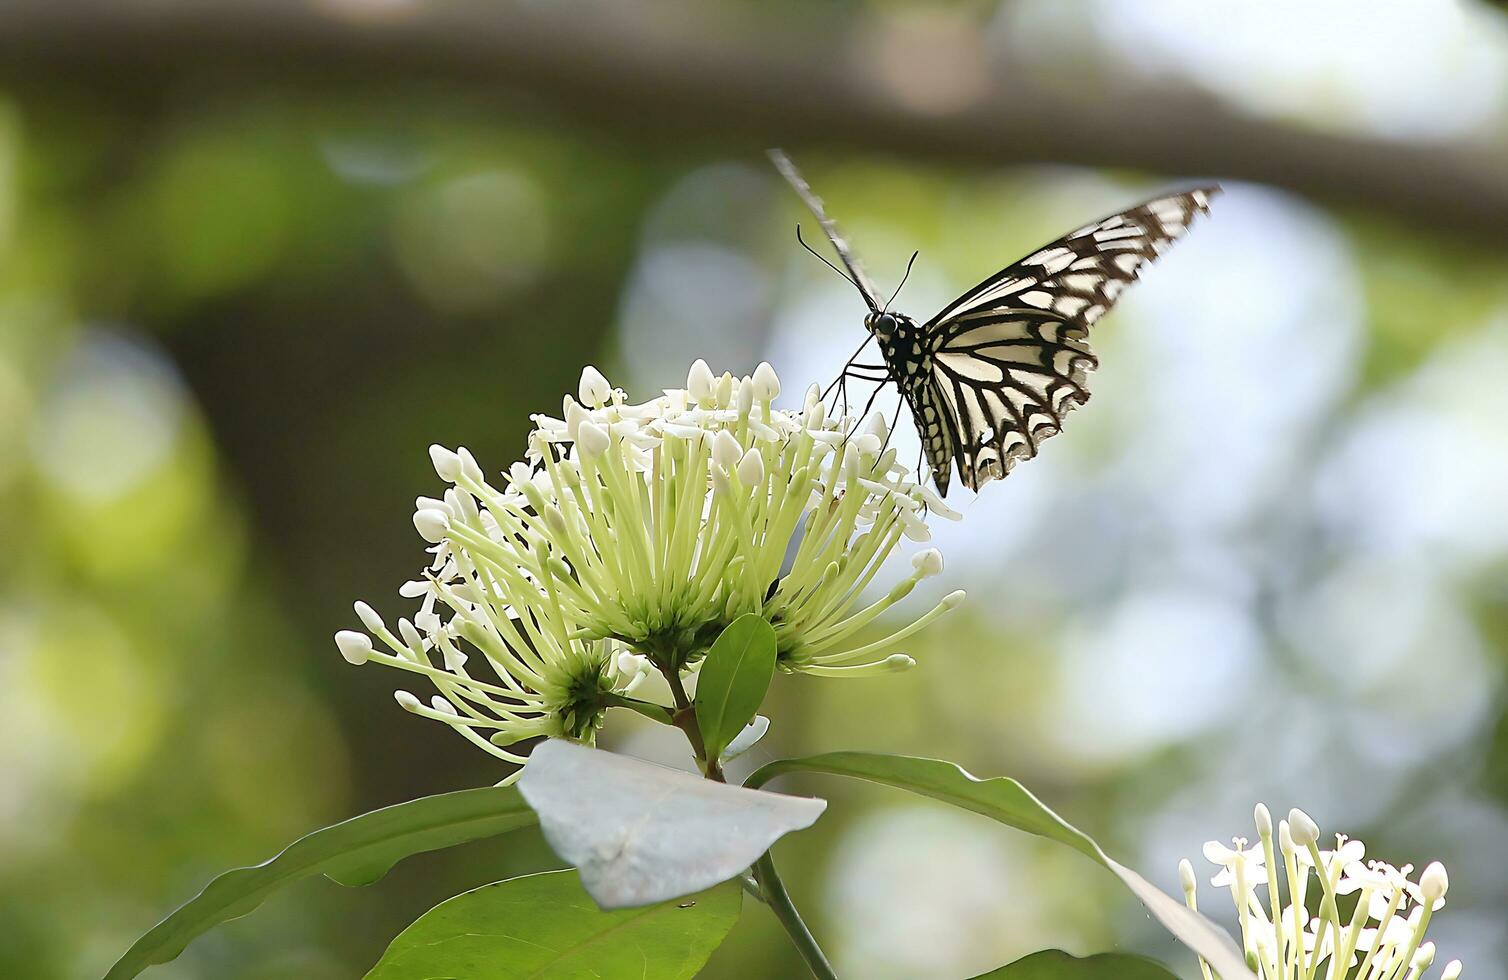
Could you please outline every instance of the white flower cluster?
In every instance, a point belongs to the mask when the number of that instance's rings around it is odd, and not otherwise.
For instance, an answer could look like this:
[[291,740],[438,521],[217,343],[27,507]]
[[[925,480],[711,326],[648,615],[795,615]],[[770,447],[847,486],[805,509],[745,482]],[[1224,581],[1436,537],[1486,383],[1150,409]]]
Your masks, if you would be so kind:
[[[1238,915],[1246,959],[1265,980],[1320,978],[1327,980],[1419,980],[1435,959],[1435,945],[1423,939],[1432,915],[1443,906],[1448,884],[1446,869],[1436,861],[1424,869],[1417,882],[1411,880],[1412,866],[1395,867],[1380,861],[1365,862],[1365,844],[1338,834],[1334,850],[1319,849],[1320,829],[1308,815],[1296,808],[1274,828],[1269,810],[1259,803],[1254,812],[1259,841],[1249,847],[1246,838],[1234,838],[1232,848],[1213,841],[1204,844],[1204,857],[1221,868],[1210,884],[1230,889]],[[1185,859],[1179,867],[1187,905],[1197,910],[1196,883],[1193,866]],[[1461,975],[1461,961],[1453,960],[1442,969],[1441,980],[1454,980]],[[1318,915],[1308,913],[1310,898],[1317,902]],[[1269,895],[1265,905],[1257,892],[1264,887]],[[1211,978],[1209,967],[1201,962],[1206,980]]]
[[[419,497],[413,523],[435,556],[424,578],[399,591],[422,602],[414,621],[401,620],[396,635],[362,602],[356,610],[369,631],[393,652],[378,654],[368,634],[342,631],[336,643],[351,662],[370,660],[428,675],[442,692],[428,709],[403,691],[397,697],[408,710],[444,721],[487,750],[516,762],[496,746],[543,734],[589,739],[605,709],[652,669],[674,676],[694,667],[724,626],[744,613],[758,613],[776,628],[781,669],[835,677],[909,668],[912,658],[889,650],[962,599],[951,593],[928,612],[881,640],[857,644],[855,635],[942,566],[935,548],[915,555],[912,573],[872,604],[854,608],[902,539],[927,540],[927,513],[957,518],[934,493],[914,482],[886,443],[887,429],[878,414],[856,427],[852,418],[829,418],[814,386],[798,412],[773,408],[780,381],[766,363],[750,377],[715,376],[702,360],[694,363],[686,386],[636,406],[592,367],[583,372],[577,399],[566,397],[561,419],[535,415],[526,455],[494,486],[468,450],[431,446],[432,464],[449,486],[442,498]],[[477,680],[465,668],[474,653],[491,668],[498,682]]]

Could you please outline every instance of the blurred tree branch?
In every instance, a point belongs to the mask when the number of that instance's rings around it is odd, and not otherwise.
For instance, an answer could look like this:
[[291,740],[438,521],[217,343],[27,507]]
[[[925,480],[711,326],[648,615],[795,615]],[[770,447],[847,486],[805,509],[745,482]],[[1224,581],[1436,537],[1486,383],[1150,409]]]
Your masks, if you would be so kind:
[[768,144],[825,146],[955,164],[1060,163],[1246,179],[1284,187],[1317,199],[1387,212],[1419,226],[1508,241],[1508,154],[1503,146],[1474,143],[1409,143],[1327,133],[1241,113],[1201,92],[1099,75],[1079,64],[1061,66],[1049,79],[987,53],[977,31],[910,37],[903,28],[862,30],[830,46],[798,29],[779,35],[707,23],[704,8],[649,6],[555,10],[475,0],[325,0],[321,2],[12,0],[0,6],[0,78],[18,89],[60,82],[97,87],[112,100],[215,80],[375,85],[439,80],[465,87],[469,94],[518,94],[642,139],[755,150]]

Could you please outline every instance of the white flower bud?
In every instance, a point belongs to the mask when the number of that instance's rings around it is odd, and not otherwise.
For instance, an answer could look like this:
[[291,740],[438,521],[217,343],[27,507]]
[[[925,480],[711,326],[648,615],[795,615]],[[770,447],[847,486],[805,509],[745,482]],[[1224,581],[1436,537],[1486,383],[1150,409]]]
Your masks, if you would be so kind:
[[449,514],[452,513],[449,503],[444,499],[420,495],[415,498],[415,510],[434,509],[442,510]]
[[751,378],[745,377],[739,382],[737,390],[737,410],[741,418],[749,418],[755,399],[755,390]]
[[368,630],[375,633],[379,633],[385,630],[385,625],[380,615],[367,603],[363,601],[356,601],[354,605],[354,610]]
[[1194,894],[1197,887],[1197,883],[1194,870],[1190,861],[1186,858],[1180,860],[1178,868],[1180,883],[1186,898]]
[[449,528],[450,519],[446,511],[436,508],[426,508],[415,512],[413,519],[414,525],[421,536],[427,541],[433,544],[437,544],[443,541]]
[[711,471],[711,480],[714,493],[720,496],[726,496],[732,494],[733,488],[730,479],[726,473],[721,469],[714,467]]
[[1285,857],[1294,854],[1297,849],[1295,846],[1290,826],[1288,820],[1280,820],[1278,826],[1279,847]]
[[764,460],[759,451],[755,449],[749,449],[739,461],[737,467],[737,474],[740,481],[746,487],[758,487],[764,484],[766,474]]
[[581,402],[590,407],[599,408],[607,404],[612,394],[612,387],[604,375],[593,366],[589,365],[582,370],[579,384],[578,393]]
[[889,670],[897,672],[910,669],[916,666],[916,662],[914,658],[908,655],[897,653],[886,657],[883,663]]
[[1423,972],[1432,964],[1436,954],[1436,945],[1432,942],[1424,942],[1416,951],[1410,966],[1416,971]]
[[693,401],[700,403],[711,400],[714,394],[715,379],[708,365],[703,359],[697,359],[690,368],[687,381],[687,389]]
[[1257,803],[1254,812],[1254,821],[1260,837],[1265,840],[1272,834],[1272,820],[1269,809],[1262,803]]
[[826,408],[824,403],[819,399],[808,405],[805,411],[805,426],[808,430],[815,431],[823,429],[826,418]]
[[944,611],[950,610],[961,604],[966,597],[966,592],[962,590],[957,590],[950,593],[940,601],[939,606]]
[[875,436],[883,444],[889,434],[889,427],[881,412],[877,410],[870,413],[863,426],[863,432]]
[[410,692],[403,690],[399,690],[394,692],[395,701],[406,711],[415,712],[421,709],[422,706],[419,698]]
[[567,435],[574,441],[579,441],[579,429],[582,424],[591,420],[591,414],[579,404],[567,396],[564,407]]
[[943,556],[937,548],[930,548],[913,555],[911,562],[918,578],[925,579],[941,573],[943,569]]
[[1449,962],[1443,969],[1440,980],[1458,980],[1462,973],[1463,963],[1458,959]]
[[851,443],[862,455],[873,456],[880,452],[882,445],[881,439],[871,433],[863,433],[853,438]]
[[462,474],[473,482],[483,482],[484,474],[479,464],[469,450],[465,447],[457,447],[456,453],[460,461]]
[[568,531],[567,522],[562,512],[553,504],[548,504],[545,508],[543,515],[545,523],[552,533],[558,537],[564,537]]
[[1291,828],[1292,841],[1301,848],[1306,848],[1319,840],[1319,828],[1315,821],[1300,809],[1294,807],[1289,814],[1288,821]]
[[508,472],[508,479],[510,483],[519,486],[530,483],[534,474],[533,468],[527,463],[522,461],[518,461],[510,465]]
[[350,630],[341,630],[335,634],[335,642],[343,658],[350,664],[357,665],[365,663],[375,650],[370,637],[365,634]]
[[423,639],[415,625],[406,618],[399,619],[399,635],[405,645],[416,657],[422,655],[424,648]]
[[1428,865],[1421,874],[1420,887],[1427,901],[1432,905],[1445,896],[1448,889],[1448,877],[1445,867],[1437,861]]
[[777,397],[781,389],[780,383],[776,372],[768,362],[762,361],[756,368],[752,378],[754,397],[763,402],[768,402]]
[[720,468],[726,471],[730,471],[737,466],[744,452],[737,439],[728,430],[720,430],[713,439],[711,454],[714,463]]
[[447,699],[439,695],[434,695],[431,700],[431,706],[435,711],[440,713],[454,716],[458,716],[458,711],[454,705]]
[[578,448],[584,457],[595,457],[607,451],[612,443],[607,430],[592,422],[583,422],[580,426],[576,442]]
[[429,447],[429,454],[436,473],[444,481],[454,483],[461,472],[461,462],[459,456],[454,452],[438,444],[434,444]]

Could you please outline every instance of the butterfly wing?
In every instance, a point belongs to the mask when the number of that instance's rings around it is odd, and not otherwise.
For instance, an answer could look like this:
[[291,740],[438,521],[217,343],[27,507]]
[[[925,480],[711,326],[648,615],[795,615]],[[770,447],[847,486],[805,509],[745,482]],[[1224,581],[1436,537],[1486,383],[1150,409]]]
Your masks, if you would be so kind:
[[953,432],[952,452],[964,484],[974,491],[991,479],[1004,477],[1019,459],[1035,457],[1041,441],[1061,431],[1064,415],[1088,400],[1087,374],[1099,364],[1087,341],[1090,328],[1138,277],[1141,269],[1185,233],[1196,214],[1203,213],[1219,188],[1211,186],[1155,199],[1080,228],[1029,255],[965,293],[923,327],[933,369],[932,383]]

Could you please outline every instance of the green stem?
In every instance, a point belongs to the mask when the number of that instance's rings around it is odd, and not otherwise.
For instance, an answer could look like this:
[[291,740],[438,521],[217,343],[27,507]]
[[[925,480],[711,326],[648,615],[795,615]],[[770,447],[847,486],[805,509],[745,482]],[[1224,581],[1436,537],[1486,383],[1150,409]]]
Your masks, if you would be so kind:
[[816,941],[797,911],[774,866],[771,853],[767,851],[753,866],[753,875],[764,894],[768,905],[777,917],[813,975],[818,980],[836,980],[836,975]]
[[[771,854],[768,850],[753,866],[752,873],[764,901],[774,913],[816,980],[837,980],[836,975],[816,941],[800,916],[775,868]],[[675,704],[673,715],[674,723],[686,734],[706,778],[721,782],[726,781],[717,760],[706,759],[705,744],[695,717],[694,706],[686,693],[677,669],[661,667],[661,672],[669,685]]]

